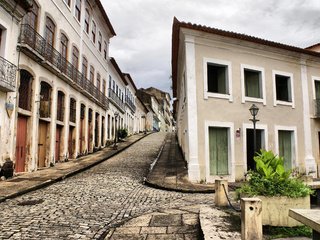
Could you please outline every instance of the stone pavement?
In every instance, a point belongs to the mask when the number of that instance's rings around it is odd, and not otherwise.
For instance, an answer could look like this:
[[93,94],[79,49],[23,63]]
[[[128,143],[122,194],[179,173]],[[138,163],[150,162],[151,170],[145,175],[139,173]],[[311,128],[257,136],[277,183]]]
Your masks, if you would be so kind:
[[186,163],[179,147],[175,133],[168,133],[162,150],[159,156],[154,163],[151,170],[146,179],[146,183],[150,186],[162,189],[169,190],[191,193],[214,193],[214,184],[203,184],[191,183],[188,179],[188,173]]
[[77,159],[68,161],[69,162],[58,163],[53,167],[48,168],[29,173],[23,173],[5,181],[0,181],[0,202],[23,194],[49,185],[62,180],[73,175],[90,168],[100,163],[122,151],[141,139],[148,135],[144,134],[137,134],[129,137],[123,142],[119,142],[115,151],[112,145],[101,150],[97,152],[84,156]]

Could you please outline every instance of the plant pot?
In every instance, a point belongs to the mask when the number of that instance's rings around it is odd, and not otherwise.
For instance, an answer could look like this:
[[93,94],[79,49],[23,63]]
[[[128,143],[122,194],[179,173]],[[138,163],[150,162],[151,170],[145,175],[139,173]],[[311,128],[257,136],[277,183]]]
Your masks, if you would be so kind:
[[289,217],[289,209],[293,208],[294,209],[310,209],[310,196],[298,198],[291,198],[284,196],[278,197],[274,197],[258,196],[256,197],[262,200],[262,225],[277,226],[292,227],[297,226],[301,226],[302,224],[295,220]]

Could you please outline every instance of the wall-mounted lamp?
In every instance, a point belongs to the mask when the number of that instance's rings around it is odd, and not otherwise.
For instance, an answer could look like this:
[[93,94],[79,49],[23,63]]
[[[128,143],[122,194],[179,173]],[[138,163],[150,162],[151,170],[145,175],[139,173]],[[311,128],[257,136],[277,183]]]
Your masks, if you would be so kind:
[[5,102],[5,107],[8,117],[10,118],[13,112],[14,108],[14,104],[12,102],[11,104],[11,99],[10,97],[6,103]]

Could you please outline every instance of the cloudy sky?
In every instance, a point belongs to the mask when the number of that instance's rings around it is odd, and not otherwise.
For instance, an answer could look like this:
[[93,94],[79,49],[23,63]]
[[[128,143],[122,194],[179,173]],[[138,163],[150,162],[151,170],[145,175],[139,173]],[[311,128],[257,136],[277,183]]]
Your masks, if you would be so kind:
[[138,88],[152,86],[171,93],[171,34],[173,18],[175,16],[181,21],[194,23],[250,35],[303,48],[320,42],[320,0],[234,0],[230,1],[224,0],[101,0],[117,35],[111,39],[110,54],[115,58],[123,72],[130,73]]

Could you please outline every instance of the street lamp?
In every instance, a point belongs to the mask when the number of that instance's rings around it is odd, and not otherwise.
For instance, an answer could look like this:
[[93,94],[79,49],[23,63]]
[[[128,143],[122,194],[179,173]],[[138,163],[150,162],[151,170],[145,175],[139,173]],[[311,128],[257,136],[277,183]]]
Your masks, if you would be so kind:
[[115,131],[114,144],[113,149],[115,149],[116,151],[117,147],[117,133],[118,135],[117,126],[117,119],[119,115],[119,113],[117,112],[114,113],[115,121]]
[[254,156],[257,150],[256,147],[256,122],[260,121],[257,118],[256,120],[256,116],[258,113],[259,109],[254,103],[250,108],[249,110],[253,118],[248,120],[253,121],[253,127],[254,133],[253,131],[254,139]]

